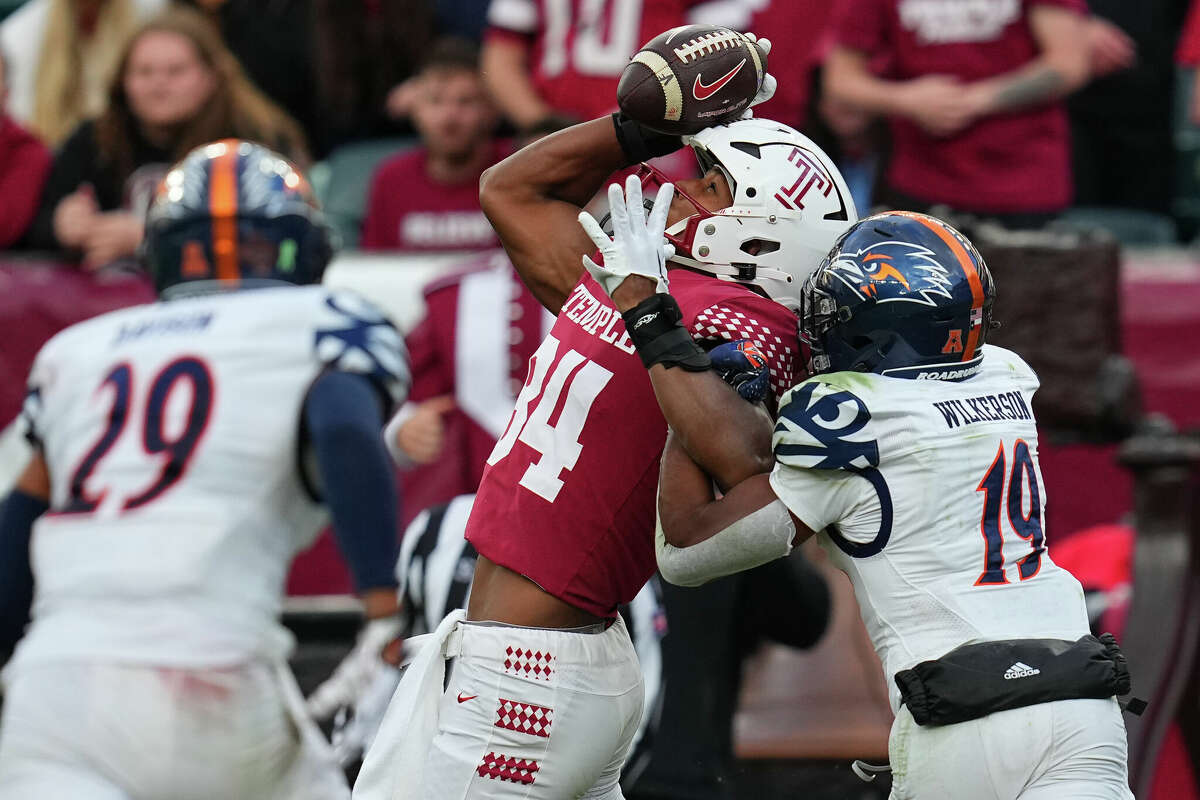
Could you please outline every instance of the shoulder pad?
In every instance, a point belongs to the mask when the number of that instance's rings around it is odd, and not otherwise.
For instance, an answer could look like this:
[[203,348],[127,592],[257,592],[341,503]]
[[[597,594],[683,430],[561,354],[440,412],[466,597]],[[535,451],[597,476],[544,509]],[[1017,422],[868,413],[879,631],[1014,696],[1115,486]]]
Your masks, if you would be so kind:
[[356,293],[344,290],[325,292],[316,320],[313,343],[316,360],[330,368],[368,376],[379,385],[396,404],[404,401],[411,381],[407,353],[400,333],[381,311]]
[[777,460],[788,466],[815,469],[846,469],[855,471],[878,466],[880,459],[878,444],[868,425],[871,415],[865,402],[856,394],[846,389],[835,387],[815,378],[797,385],[784,396],[773,436],[773,447]]

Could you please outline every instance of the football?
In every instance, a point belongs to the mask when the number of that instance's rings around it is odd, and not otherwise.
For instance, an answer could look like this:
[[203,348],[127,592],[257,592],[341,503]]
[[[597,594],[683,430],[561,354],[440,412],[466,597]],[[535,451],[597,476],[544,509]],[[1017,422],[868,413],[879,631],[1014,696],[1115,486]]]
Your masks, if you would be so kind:
[[669,134],[691,134],[713,125],[736,119],[746,110],[761,86],[767,71],[767,53],[747,36],[727,28],[708,25],[686,25],[669,30],[652,39],[637,52],[623,70],[617,89],[618,106],[627,116],[652,129]]

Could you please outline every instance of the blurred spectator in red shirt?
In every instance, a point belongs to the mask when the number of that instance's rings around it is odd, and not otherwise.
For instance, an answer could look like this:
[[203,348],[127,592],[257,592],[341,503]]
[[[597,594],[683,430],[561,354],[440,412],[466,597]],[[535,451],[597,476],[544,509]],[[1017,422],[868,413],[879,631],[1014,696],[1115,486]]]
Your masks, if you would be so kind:
[[415,80],[409,86],[412,120],[421,138],[421,145],[384,162],[373,175],[362,239],[362,248],[373,250],[435,251],[484,249],[498,246],[498,240],[479,206],[479,179],[483,171],[504,156],[502,145],[493,136],[497,119],[479,74],[477,49],[465,40],[449,39],[438,42]]
[[1184,0],[1143,0],[1135,5],[1123,0],[1088,0],[1093,16],[1087,25],[1094,80],[1067,101],[1071,124],[1076,205],[1133,208],[1165,214],[1170,213],[1175,175],[1172,119],[1175,85],[1173,53],[1185,10]]
[[2,51],[0,51],[0,249],[11,247],[22,238],[34,218],[50,166],[51,156],[46,146],[12,119],[6,111],[8,92],[8,67]]
[[98,118],[82,123],[56,153],[37,216],[30,234],[31,244],[40,249],[80,252],[86,268],[96,268],[133,256],[142,238],[144,213],[162,176],[170,165],[198,145],[224,138],[243,138],[261,142],[301,163],[308,161],[303,135],[296,123],[250,83],[212,25],[196,12],[180,7],[143,25],[127,44],[110,85],[108,107]]
[[81,122],[102,112],[105,106],[108,85],[127,39],[141,23],[166,9],[169,0],[30,0],[0,24],[0,45],[8,58],[9,113],[52,147],[59,145]]
[[[955,210],[990,215],[1013,227],[1038,227],[1071,202],[1070,147],[1068,125],[1061,98],[1083,84],[1089,72],[1084,0],[849,0],[838,9],[834,45],[825,63],[825,88],[831,98],[889,118],[893,146],[883,199],[886,205],[923,211],[941,203]],[[876,57],[888,65],[887,78],[877,77],[868,67]]]
[[[747,31],[752,12],[766,5],[765,0],[616,0],[609,2],[579,2],[575,0],[492,0],[482,57],[485,80],[500,109],[518,129],[526,129],[550,115],[561,115],[583,121],[616,110],[616,87],[622,70],[640,46],[669,28],[691,22],[705,22]],[[759,31],[770,39],[771,31]],[[774,0],[791,3],[797,0]]]

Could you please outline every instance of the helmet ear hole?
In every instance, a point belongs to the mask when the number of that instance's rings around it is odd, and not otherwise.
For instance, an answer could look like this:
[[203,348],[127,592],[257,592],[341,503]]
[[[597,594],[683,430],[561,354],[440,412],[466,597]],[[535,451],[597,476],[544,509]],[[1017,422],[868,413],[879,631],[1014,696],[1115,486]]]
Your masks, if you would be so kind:
[[739,250],[753,256],[759,256],[775,252],[780,249],[780,243],[777,241],[759,238],[756,238],[747,240],[741,244]]

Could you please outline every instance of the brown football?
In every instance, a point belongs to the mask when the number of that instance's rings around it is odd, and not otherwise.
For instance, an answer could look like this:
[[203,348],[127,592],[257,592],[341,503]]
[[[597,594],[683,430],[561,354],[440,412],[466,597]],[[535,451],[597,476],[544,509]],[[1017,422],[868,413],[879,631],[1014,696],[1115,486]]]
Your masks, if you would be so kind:
[[652,129],[671,134],[692,134],[710,126],[735,119],[744,112],[760,88],[767,71],[767,57],[762,48],[741,33],[724,27],[705,25],[688,25],[671,29],[654,38],[640,49],[622,71],[617,92],[618,105],[626,115]]

